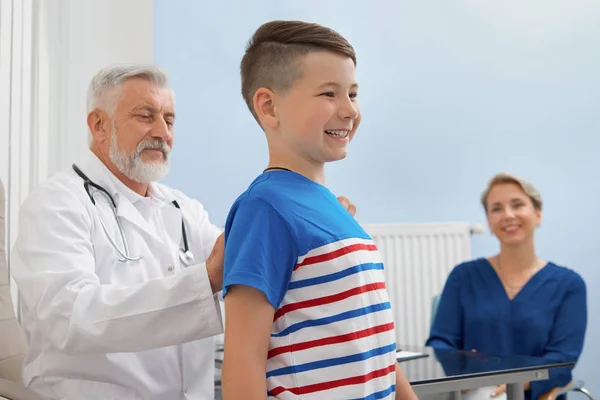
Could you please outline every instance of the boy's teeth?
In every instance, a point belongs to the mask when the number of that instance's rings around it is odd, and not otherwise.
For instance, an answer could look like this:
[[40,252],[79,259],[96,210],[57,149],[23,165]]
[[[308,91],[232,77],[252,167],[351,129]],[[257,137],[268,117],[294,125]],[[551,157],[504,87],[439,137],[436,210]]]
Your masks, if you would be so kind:
[[326,130],[325,132],[330,135],[338,137],[345,137],[347,136],[349,132],[344,130]]

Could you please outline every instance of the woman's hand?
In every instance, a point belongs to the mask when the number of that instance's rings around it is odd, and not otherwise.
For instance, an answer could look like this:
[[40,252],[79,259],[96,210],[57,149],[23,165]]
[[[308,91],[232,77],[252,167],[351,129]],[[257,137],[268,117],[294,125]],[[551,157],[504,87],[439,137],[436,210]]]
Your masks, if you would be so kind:
[[494,390],[491,395],[492,398],[497,397],[506,392],[506,385],[504,384],[500,385],[498,385]]
[[557,397],[557,393],[559,389],[560,388],[555,388],[550,391],[543,394],[537,399],[542,400],[555,400]]
[[568,389],[573,385],[573,381],[563,387],[556,387],[549,391],[541,395],[538,399],[541,400],[555,400],[558,396],[561,391]]

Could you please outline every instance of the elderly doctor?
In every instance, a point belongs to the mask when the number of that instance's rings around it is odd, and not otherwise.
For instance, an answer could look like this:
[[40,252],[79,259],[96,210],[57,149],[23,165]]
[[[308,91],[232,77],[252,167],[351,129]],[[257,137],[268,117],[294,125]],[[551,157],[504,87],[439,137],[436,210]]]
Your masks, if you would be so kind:
[[[18,237],[14,248],[11,269],[22,296],[23,322],[30,348],[24,367],[24,383],[52,400],[120,399],[166,400],[214,398],[214,344],[212,336],[223,332],[220,309],[216,295],[222,284],[223,242],[218,228],[209,221],[207,213],[199,202],[156,182],[167,173],[170,149],[173,143],[174,100],[165,75],[158,67],[130,66],[103,69],[92,80],[89,86],[87,123],[90,131],[90,151],[69,172],[54,176],[34,190],[22,206]],[[345,198],[341,198],[352,214],[355,210]]]

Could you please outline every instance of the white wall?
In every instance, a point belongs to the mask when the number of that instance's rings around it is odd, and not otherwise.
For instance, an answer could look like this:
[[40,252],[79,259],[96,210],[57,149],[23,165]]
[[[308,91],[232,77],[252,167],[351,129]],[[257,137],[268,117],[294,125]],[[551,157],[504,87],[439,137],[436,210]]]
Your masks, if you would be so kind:
[[153,0],[44,0],[46,27],[49,40],[48,49],[52,55],[49,59],[50,89],[49,93],[53,103],[50,118],[50,133],[48,167],[50,173],[70,167],[72,158],[87,147],[86,111],[85,106],[87,85],[93,74],[100,68],[113,63],[153,63]]
[[[153,0],[0,0],[0,177],[7,188],[7,247],[10,251],[16,237],[19,206],[33,187],[52,173],[68,168],[77,154],[87,147],[86,111],[85,106],[87,85],[91,77],[100,67],[115,63],[153,63]],[[15,303],[17,294],[14,289]]]

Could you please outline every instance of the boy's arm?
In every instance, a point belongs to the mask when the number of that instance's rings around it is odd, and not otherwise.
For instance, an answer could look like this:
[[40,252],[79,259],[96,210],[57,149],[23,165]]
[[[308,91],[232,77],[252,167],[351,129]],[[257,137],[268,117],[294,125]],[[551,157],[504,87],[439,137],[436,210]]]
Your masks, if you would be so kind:
[[268,352],[275,310],[283,300],[290,281],[293,268],[299,258],[295,246],[297,241],[287,221],[269,203],[257,198],[247,198],[237,203],[229,214],[225,228],[225,246],[223,292],[225,307],[225,335],[223,371],[222,380],[224,399],[263,399],[267,398],[267,380],[266,373]]
[[251,287],[240,285],[230,286],[228,295],[224,298],[226,310],[225,346],[222,378],[223,400],[235,399],[262,400],[267,399],[266,372],[266,364],[270,338],[270,334],[274,316],[274,309],[262,292]]
[[396,399],[399,400],[418,400],[418,399],[412,388],[409,383],[402,370],[398,362],[396,365]]

